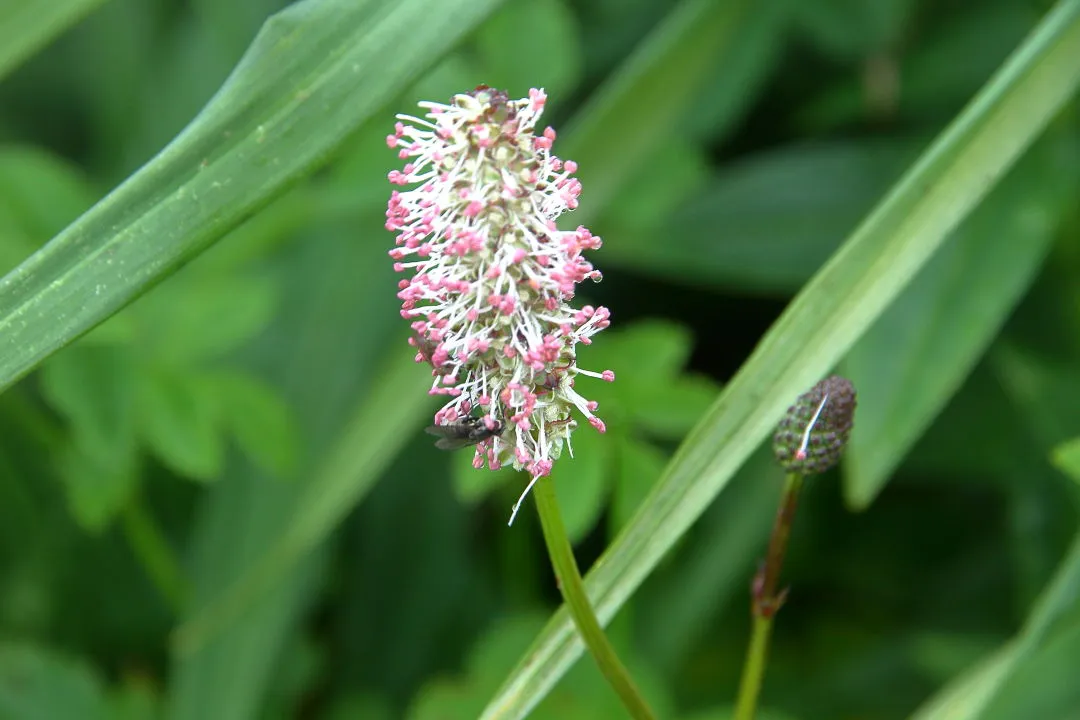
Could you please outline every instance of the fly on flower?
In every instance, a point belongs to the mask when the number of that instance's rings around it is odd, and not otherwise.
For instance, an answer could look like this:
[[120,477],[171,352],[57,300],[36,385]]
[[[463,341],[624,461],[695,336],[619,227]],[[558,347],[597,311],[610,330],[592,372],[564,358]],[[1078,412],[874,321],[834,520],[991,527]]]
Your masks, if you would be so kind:
[[[614,372],[585,370],[578,366],[576,349],[610,324],[606,307],[571,307],[577,283],[602,278],[583,253],[601,248],[601,240],[582,226],[566,232],[557,228],[556,219],[577,207],[582,184],[575,178],[576,164],[551,154],[556,133],[550,128],[534,132],[547,98],[543,90],[531,89],[527,98],[512,101],[505,92],[481,86],[472,92],[455,96],[448,104],[422,102],[423,118],[402,114],[387,142],[405,164],[389,174],[389,181],[402,189],[393,191],[388,205],[386,228],[397,235],[391,255],[395,270],[409,275],[398,284],[402,315],[411,322],[417,361],[431,363],[433,378],[430,393],[448,398],[429,431],[440,436],[439,446],[476,445],[473,466],[495,469],[507,464],[530,473],[533,481],[548,474],[579,423],[571,420],[575,411],[601,433],[606,426],[595,414],[598,405],[579,394],[574,383],[580,375],[613,382]],[[500,418],[499,427],[472,417],[475,410],[488,419]]]
[[457,421],[425,428],[427,433],[439,437],[434,446],[443,450],[455,450],[476,445],[501,434],[503,427],[502,423],[496,420],[491,422],[490,427],[485,422],[483,418],[469,416]]

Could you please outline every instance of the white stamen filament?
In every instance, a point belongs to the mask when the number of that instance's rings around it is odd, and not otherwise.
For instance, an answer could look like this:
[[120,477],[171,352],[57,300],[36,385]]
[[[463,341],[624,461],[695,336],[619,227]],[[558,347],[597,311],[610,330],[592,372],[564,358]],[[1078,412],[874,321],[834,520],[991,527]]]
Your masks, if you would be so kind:
[[508,522],[508,526],[511,526],[522,504],[536,482],[539,480],[540,476],[534,476],[530,481],[527,486],[514,505],[512,509],[512,512]]
[[799,449],[796,454],[796,458],[805,460],[810,434],[820,415],[828,399],[828,394],[825,394],[813,416],[804,431]]

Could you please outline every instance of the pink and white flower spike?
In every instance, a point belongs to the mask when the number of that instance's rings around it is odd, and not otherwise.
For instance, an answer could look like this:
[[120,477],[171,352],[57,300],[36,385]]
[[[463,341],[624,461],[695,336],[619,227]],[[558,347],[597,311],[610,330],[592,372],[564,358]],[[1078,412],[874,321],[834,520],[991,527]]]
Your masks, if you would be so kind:
[[424,119],[402,114],[387,142],[405,164],[388,177],[397,186],[388,203],[386,228],[395,234],[394,269],[410,276],[398,282],[403,316],[412,322],[416,360],[433,366],[431,394],[447,396],[447,402],[435,415],[436,426],[472,417],[498,431],[475,446],[474,467],[497,469],[506,464],[529,472],[532,479],[513,509],[510,524],[535,481],[548,474],[565,445],[572,456],[570,437],[577,424],[574,410],[602,434],[606,426],[594,413],[598,407],[575,390],[575,379],[582,375],[613,382],[613,371],[593,372],[577,367],[576,347],[610,324],[606,307],[570,307],[577,284],[587,279],[599,282],[601,275],[583,256],[583,251],[599,249],[602,241],[583,226],[569,232],[556,229],[557,217],[577,207],[582,184],[573,177],[577,163],[561,160],[551,152],[556,134],[550,127],[534,132],[547,98],[542,89],[531,89],[527,98],[511,101],[505,93],[482,85],[472,92],[455,96],[447,105],[423,101]]

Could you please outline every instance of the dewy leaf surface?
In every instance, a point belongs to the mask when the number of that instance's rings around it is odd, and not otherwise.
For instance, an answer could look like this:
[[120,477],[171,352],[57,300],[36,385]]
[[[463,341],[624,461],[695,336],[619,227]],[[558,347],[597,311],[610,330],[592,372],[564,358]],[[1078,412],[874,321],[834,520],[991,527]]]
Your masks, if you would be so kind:
[[[883,312],[947,237],[1043,130],[1080,83],[1080,0],[1063,0],[1047,16],[958,118],[949,126],[790,305],[685,443],[640,511],[597,562],[587,579],[587,588],[601,621],[608,622],[723,488],[734,473],[773,428],[792,399],[825,375]],[[486,709],[483,718],[522,718],[581,655],[582,646],[565,611],[559,610]]]
[[499,4],[498,0],[449,0],[435,4],[419,0],[306,0],[270,18],[230,78],[195,120],[151,161],[40,250],[0,281],[0,389],[11,384],[43,359],[98,324],[237,225],[319,164],[356,128]]

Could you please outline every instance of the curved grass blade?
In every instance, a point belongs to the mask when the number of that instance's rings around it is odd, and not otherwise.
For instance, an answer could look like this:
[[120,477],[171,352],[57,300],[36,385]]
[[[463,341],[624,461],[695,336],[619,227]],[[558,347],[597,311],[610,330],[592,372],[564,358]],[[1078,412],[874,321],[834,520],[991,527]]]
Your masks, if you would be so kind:
[[604,209],[634,171],[638,170],[655,150],[669,140],[670,129],[690,113],[708,84],[716,102],[736,105],[735,96],[746,92],[747,78],[708,77],[711,70],[721,64],[762,8],[746,0],[715,2],[711,0],[683,0],[632,54],[615,76],[561,134],[560,157],[573,158],[580,166],[579,176],[590,198],[573,215],[573,223],[587,224]]
[[[1046,126],[1080,84],[1080,0],[1064,0],[1057,5],[955,121],[941,135],[798,296],[765,337],[701,423],[683,445],[643,507],[591,570],[586,584],[599,616],[606,623],[615,613],[728,482],[732,475],[768,434],[790,401],[831,369],[930,258],[947,235],[956,227]],[[486,709],[482,718],[521,718],[545,695],[583,649],[564,610],[559,610]]]
[[500,0],[450,0],[434,4],[421,0],[306,0],[270,18],[232,75],[197,118],[160,154],[0,282],[0,389],[8,386],[49,355],[97,325],[244,220],[324,160],[352,131],[487,15]]
[[64,32],[106,0],[6,0],[0,7],[0,79],[25,60]]
[[992,708],[999,691],[1022,664],[1037,652],[1051,636],[1050,632],[1065,617],[1073,612],[1080,597],[1080,535],[1076,536],[1053,578],[1035,604],[1019,634],[972,669],[963,674],[930,699],[912,716],[913,720],[972,720],[983,716],[988,709]]

